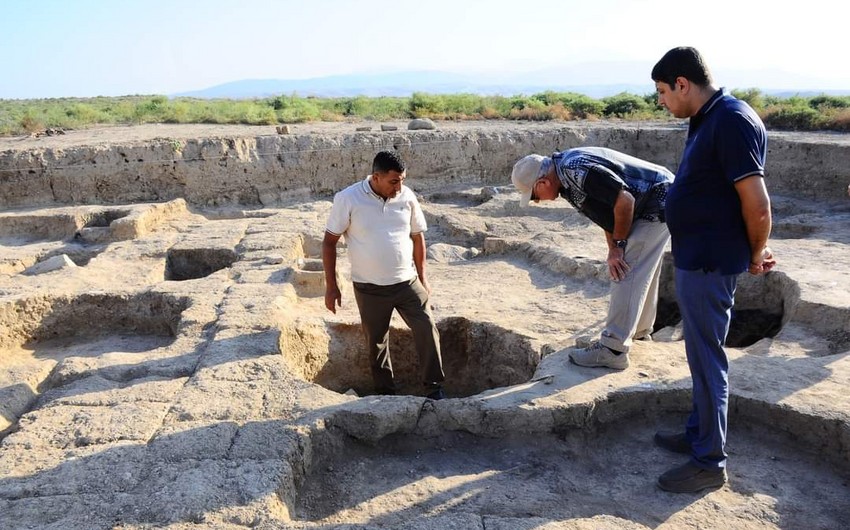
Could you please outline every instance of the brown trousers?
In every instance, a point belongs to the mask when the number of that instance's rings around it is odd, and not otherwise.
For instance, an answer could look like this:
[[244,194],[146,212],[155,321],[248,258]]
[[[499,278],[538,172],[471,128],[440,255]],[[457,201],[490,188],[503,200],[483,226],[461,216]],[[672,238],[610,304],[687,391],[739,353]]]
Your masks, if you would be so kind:
[[423,382],[427,385],[435,385],[441,383],[444,379],[440,349],[439,335],[429,305],[429,296],[418,277],[410,281],[386,286],[354,282],[354,293],[361,317],[362,327],[368,346],[376,392],[390,394],[395,392],[389,346],[389,328],[393,310],[397,311],[412,332],[415,346],[423,376]]

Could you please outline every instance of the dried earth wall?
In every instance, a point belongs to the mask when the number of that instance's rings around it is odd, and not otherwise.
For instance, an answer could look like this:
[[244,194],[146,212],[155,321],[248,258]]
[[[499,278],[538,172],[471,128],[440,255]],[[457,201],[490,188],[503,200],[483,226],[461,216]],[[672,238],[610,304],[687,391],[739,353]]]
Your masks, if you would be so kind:
[[[112,204],[159,201],[183,198],[192,206],[238,205],[268,207],[306,196],[327,196],[364,176],[376,151],[392,147],[400,151],[408,162],[411,186],[420,191],[436,189],[451,184],[506,184],[512,164],[524,154],[592,145],[606,146],[676,169],[686,132],[682,126],[586,124],[528,124],[503,122],[428,131],[355,132],[354,124],[339,124],[325,131],[313,132],[322,125],[302,126],[289,135],[275,135],[270,127],[219,127],[207,130],[205,135],[192,137],[163,126],[154,139],[123,139],[118,143],[97,143],[76,130],[66,137],[0,140],[0,208],[86,204]],[[819,201],[844,198],[850,177],[850,142],[845,135],[770,133],[768,173],[770,191]]]

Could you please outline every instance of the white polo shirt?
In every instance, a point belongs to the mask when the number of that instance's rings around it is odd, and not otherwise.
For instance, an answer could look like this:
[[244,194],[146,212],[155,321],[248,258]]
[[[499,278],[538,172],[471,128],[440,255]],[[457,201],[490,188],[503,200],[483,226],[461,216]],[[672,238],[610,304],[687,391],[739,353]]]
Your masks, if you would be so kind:
[[371,189],[369,175],[366,179],[350,186],[336,194],[326,227],[327,231],[335,235],[344,235],[347,244],[353,282],[381,285],[391,285],[413,279],[417,274],[413,259],[413,243],[410,236],[427,230],[427,224],[415,194],[407,187],[402,184],[400,193],[395,197],[385,201]]

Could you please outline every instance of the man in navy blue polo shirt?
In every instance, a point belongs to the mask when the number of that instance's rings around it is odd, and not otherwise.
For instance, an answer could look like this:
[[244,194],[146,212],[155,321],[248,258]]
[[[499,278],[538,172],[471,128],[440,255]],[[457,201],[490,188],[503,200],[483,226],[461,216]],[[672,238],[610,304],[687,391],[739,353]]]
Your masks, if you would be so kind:
[[678,47],[667,52],[654,67],[651,74],[657,89],[658,103],[678,118],[689,118],[689,128],[682,160],[667,196],[665,214],[671,236],[677,298],[682,315],[686,352],[693,383],[693,408],[684,433],[657,433],[654,441],[663,448],[692,456],[690,461],[661,475],[658,482],[662,489],[675,492],[692,492],[721,486],[727,481],[725,444],[727,431],[728,381],[728,359],[723,347],[729,327],[738,274],[747,271],[755,275],[765,273],[773,268],[775,261],[766,244],[771,228],[770,201],[764,182],[767,135],[763,123],[753,109],[724,90],[715,88],[708,68],[699,52],[691,47]]

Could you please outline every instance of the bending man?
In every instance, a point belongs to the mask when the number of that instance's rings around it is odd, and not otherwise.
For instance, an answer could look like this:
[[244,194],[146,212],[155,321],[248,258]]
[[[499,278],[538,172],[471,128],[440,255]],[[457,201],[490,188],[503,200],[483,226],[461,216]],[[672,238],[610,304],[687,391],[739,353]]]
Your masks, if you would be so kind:
[[535,154],[524,157],[515,164],[511,177],[514,184],[522,193],[521,204],[563,197],[579,211],[604,230],[608,246],[607,264],[612,282],[608,315],[600,339],[587,347],[573,349],[569,354],[570,360],[576,364],[589,367],[604,367],[622,370],[629,366],[628,353],[633,340],[649,339],[656,318],[661,262],[669,235],[664,219],[666,190],[675,177],[667,168],[609,149],[596,147],[582,147],[554,153],[550,158]]

